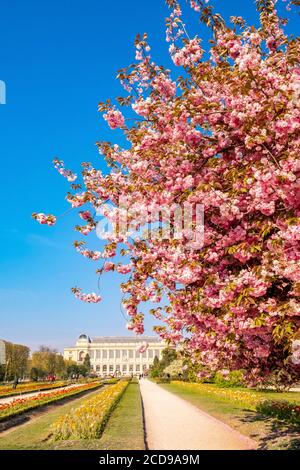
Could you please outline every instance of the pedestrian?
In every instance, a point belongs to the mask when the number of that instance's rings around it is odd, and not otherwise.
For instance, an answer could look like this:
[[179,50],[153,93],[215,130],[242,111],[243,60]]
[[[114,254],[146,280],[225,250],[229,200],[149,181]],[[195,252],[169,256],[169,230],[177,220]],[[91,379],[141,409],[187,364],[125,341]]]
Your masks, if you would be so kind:
[[12,389],[15,390],[17,388],[18,382],[18,378],[19,377],[15,376],[13,383]]

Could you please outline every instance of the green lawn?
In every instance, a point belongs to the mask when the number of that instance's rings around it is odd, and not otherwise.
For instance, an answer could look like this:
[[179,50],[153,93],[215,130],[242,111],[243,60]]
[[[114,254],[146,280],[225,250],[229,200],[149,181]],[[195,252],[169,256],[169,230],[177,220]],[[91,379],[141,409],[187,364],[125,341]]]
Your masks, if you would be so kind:
[[[228,389],[222,389],[214,385],[215,393],[211,394],[212,386],[210,383],[207,387],[202,383],[200,388],[190,389],[179,383],[173,383],[169,384],[159,384],[165,389],[175,394],[188,401],[197,407],[229,425],[243,434],[250,437],[258,443],[258,449],[300,449],[300,428],[271,418],[260,415],[241,401],[234,401],[230,400],[230,396],[221,395],[222,391],[231,391]],[[266,399],[283,400],[300,403],[300,393],[292,392],[282,393],[278,393],[271,391],[255,391],[251,390],[251,394],[253,393],[258,396]],[[235,391],[240,391],[243,397],[243,392],[249,392],[248,389],[231,389]]]
[[100,439],[91,440],[51,442],[48,438],[50,425],[61,416],[67,413],[72,407],[81,405],[86,400],[97,394],[97,392],[93,392],[86,397],[75,400],[71,403],[62,406],[58,409],[47,412],[43,415],[37,418],[32,422],[14,429],[4,434],[0,438],[0,450],[9,449],[19,450],[24,449],[34,449],[32,450],[45,449],[53,450],[60,449],[98,449],[119,450],[144,449],[144,436],[141,401],[140,397],[139,386],[137,383],[130,383],[120,401],[109,420],[105,429]]

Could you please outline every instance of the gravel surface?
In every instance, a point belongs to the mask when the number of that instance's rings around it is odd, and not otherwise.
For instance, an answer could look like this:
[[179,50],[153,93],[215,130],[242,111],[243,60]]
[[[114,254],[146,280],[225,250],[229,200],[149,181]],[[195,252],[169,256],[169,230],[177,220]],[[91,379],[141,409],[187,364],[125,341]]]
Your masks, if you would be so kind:
[[140,379],[140,388],[143,402],[145,421],[147,446],[151,450],[238,450],[255,449],[256,445],[254,441],[236,431],[229,426],[197,408],[185,400],[167,391],[158,385],[146,379]]

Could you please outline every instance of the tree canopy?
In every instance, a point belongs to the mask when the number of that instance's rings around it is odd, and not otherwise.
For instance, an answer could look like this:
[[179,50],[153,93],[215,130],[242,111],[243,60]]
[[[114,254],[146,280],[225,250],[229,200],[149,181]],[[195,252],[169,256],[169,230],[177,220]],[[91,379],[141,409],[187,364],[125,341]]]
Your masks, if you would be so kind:
[[[129,317],[128,329],[140,335],[144,329],[140,303],[148,300],[159,303],[151,312],[158,320],[157,333],[172,345],[179,345],[191,360],[213,370],[224,368],[245,370],[248,382],[256,383],[275,373],[282,382],[293,381],[299,374],[300,360],[295,338],[300,326],[299,303],[299,222],[300,200],[299,182],[300,118],[300,40],[285,34],[286,20],[279,18],[273,0],[256,1],[261,24],[257,28],[247,25],[242,17],[232,17],[228,25],[207,1],[193,0],[190,5],[212,31],[210,51],[204,51],[200,37],[189,37],[178,1],[168,0],[171,12],[166,24],[170,55],[175,65],[182,68],[182,76],[173,81],[169,71],[153,62],[146,34],[136,38],[136,62],[117,74],[128,95],[118,98],[119,106],[128,107],[128,116],[110,101],[100,103],[99,108],[111,129],[122,128],[130,146],[125,149],[108,142],[97,142],[111,169],[106,175],[88,163],[83,163],[82,184],[75,183],[76,175],[65,168],[63,161],[55,160],[55,167],[71,184],[72,191],[66,197],[73,208],[90,205],[78,214],[85,224],[76,226],[76,230],[84,236],[97,228],[97,214],[102,213],[115,229],[107,234],[103,251],[90,250],[82,239],[74,243],[80,254],[99,263],[98,274],[110,271],[131,275],[120,287],[125,295],[123,304]],[[186,205],[204,208],[204,220],[193,215],[190,225],[176,232],[176,213]],[[169,233],[162,228],[146,237],[141,230],[146,224],[161,222],[163,209],[169,214]],[[76,297],[87,302],[98,302],[102,299],[98,293],[85,294],[76,286],[73,290]],[[33,216],[42,224],[54,225],[57,217],[40,213]],[[118,254],[124,255],[124,263],[113,259]],[[122,223],[126,209],[126,229]]]

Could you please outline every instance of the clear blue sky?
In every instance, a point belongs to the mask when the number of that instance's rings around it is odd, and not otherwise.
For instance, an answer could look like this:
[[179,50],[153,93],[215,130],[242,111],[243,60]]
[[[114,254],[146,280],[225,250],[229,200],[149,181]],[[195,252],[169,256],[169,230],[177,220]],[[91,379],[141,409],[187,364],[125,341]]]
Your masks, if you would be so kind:
[[[75,253],[71,241],[79,238],[72,228],[78,221],[76,216],[70,215],[60,220],[57,226],[49,228],[38,224],[30,218],[33,211],[62,214],[70,206],[64,199],[69,184],[52,168],[51,160],[56,156],[64,160],[67,166],[78,172],[81,161],[91,161],[96,165],[104,167],[95,147],[96,140],[120,140],[119,134],[108,130],[101,116],[97,112],[97,102],[123,94],[122,89],[115,77],[117,69],[127,65],[134,60],[133,40],[137,32],[148,32],[153,56],[157,62],[172,68],[165,41],[164,19],[168,11],[163,0],[142,1],[60,0],[43,1],[33,0],[1,0],[0,52],[0,79],[5,81],[7,88],[7,105],[0,105],[1,202],[2,220],[0,231],[1,251],[0,298],[0,338],[27,344],[33,348],[45,344],[60,349],[72,343],[82,331],[92,335],[126,334],[125,321],[120,311],[119,275],[107,275],[102,278],[101,293],[103,301],[96,305],[87,305],[73,298],[69,288],[77,284],[88,292],[97,290],[96,265]],[[257,20],[252,0],[238,2],[227,0],[216,0],[215,4],[225,16],[242,14],[253,24]],[[185,8],[187,22],[192,21],[191,31],[206,36],[205,26],[198,26],[197,15]],[[151,333],[151,322],[147,321],[147,333]],[[289,28],[295,30],[296,18]]]

